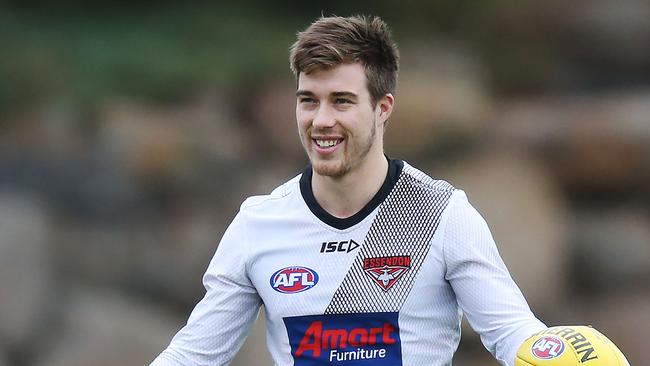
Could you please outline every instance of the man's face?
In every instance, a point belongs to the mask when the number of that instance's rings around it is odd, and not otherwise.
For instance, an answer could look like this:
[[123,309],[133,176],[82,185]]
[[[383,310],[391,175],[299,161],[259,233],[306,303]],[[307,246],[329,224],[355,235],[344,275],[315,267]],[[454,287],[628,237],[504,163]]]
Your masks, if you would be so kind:
[[341,177],[368,161],[369,156],[383,155],[383,139],[384,123],[392,110],[392,96],[383,98],[376,106],[372,106],[370,95],[367,88],[364,68],[360,63],[340,64],[332,69],[315,71],[309,74],[299,73],[296,114],[300,139],[312,165],[315,174],[333,177]]

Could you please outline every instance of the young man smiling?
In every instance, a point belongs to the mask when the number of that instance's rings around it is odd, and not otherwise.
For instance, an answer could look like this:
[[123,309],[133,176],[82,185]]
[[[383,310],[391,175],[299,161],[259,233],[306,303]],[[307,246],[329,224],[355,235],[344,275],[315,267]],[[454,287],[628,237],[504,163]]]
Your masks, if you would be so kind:
[[401,160],[388,159],[383,152],[384,129],[396,103],[394,95],[398,69],[398,52],[385,23],[377,17],[321,17],[299,36],[290,53],[291,66],[297,78],[296,116],[300,139],[311,163],[302,173],[265,196],[248,198],[224,235],[203,279],[207,292],[191,314],[188,321],[152,365],[228,365],[242,343],[262,304],[266,313],[268,347],[276,365],[371,365],[375,366],[426,365],[450,365],[460,338],[460,322],[463,311],[491,354],[504,365],[513,365],[517,349],[526,337],[546,327],[534,317],[502,261],[485,222],[468,201],[464,193],[444,181],[435,180]]
[[300,72],[298,76],[298,84],[296,114],[300,138],[311,164],[313,173],[311,183],[315,198],[323,209],[335,216],[343,218],[351,216],[360,210],[378,191],[385,179],[389,164],[383,153],[383,137],[386,123],[393,109],[394,98],[390,92],[374,103],[368,90],[364,67],[359,61],[315,70],[310,73]]

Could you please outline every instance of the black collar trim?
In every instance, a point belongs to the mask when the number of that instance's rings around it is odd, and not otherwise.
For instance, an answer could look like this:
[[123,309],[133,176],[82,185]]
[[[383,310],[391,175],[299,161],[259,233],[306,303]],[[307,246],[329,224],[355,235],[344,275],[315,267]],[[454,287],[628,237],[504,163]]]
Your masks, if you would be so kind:
[[312,176],[312,169],[310,164],[303,171],[300,181],[300,190],[303,198],[312,213],[319,219],[326,224],[340,230],[349,228],[357,224],[367,217],[372,212],[383,202],[392,190],[398,180],[403,168],[404,162],[399,160],[388,159],[389,165],[387,175],[382,185],[379,190],[375,195],[360,211],[349,217],[345,218],[338,218],[330,214],[321,207],[316,200],[313,193],[311,184]]

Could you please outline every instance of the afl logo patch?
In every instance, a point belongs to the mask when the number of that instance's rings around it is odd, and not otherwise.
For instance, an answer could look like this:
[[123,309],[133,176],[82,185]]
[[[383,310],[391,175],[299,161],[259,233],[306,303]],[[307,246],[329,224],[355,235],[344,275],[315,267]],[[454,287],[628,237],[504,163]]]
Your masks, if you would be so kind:
[[318,282],[319,277],[315,271],[305,267],[296,266],[292,267],[286,267],[275,272],[270,279],[270,284],[273,289],[281,293],[291,294],[305,291],[315,286]]
[[559,338],[551,336],[544,336],[536,341],[531,347],[531,351],[534,356],[539,359],[552,359],[559,356],[563,353],[565,349],[565,345],[563,341]]

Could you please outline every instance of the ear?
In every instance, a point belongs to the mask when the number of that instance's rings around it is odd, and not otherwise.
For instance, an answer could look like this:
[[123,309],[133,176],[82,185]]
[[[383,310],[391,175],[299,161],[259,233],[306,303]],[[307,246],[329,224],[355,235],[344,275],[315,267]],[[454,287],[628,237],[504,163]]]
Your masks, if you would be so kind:
[[383,124],[387,121],[392,113],[394,107],[395,99],[391,93],[387,93],[378,101],[377,105],[378,121]]

